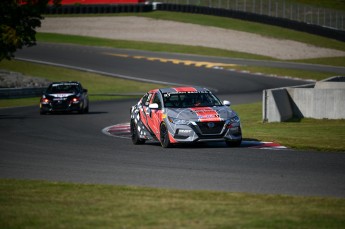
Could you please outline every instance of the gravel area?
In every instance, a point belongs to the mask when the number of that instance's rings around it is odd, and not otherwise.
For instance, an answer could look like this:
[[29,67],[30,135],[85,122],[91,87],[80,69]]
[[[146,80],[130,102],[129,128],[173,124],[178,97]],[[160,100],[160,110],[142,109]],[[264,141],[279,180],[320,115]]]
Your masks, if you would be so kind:
[[42,26],[38,31],[43,32],[89,36],[114,39],[157,42],[169,44],[180,44],[209,47],[268,56],[284,60],[345,56],[345,52],[341,51],[317,47],[294,41],[275,39],[249,33],[206,26],[183,23],[132,16],[120,16],[118,17],[71,17],[47,18],[42,21]]
[[7,71],[0,69],[0,88],[33,88],[46,87],[48,86],[50,82],[48,80],[41,78],[24,75],[20,73]]

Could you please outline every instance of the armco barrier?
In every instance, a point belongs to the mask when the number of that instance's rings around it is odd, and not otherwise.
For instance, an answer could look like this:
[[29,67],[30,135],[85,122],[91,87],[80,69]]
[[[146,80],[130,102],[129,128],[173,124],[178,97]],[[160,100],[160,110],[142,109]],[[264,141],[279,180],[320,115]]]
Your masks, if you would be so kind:
[[118,13],[128,13],[145,12],[149,12],[153,10],[152,8],[152,4],[116,4],[118,5],[112,4],[108,4],[110,5],[65,5],[57,7],[55,6],[48,6],[45,12],[45,14],[97,14]]
[[41,96],[46,88],[1,88],[0,91],[0,97],[1,99],[18,98],[22,98],[37,97]]

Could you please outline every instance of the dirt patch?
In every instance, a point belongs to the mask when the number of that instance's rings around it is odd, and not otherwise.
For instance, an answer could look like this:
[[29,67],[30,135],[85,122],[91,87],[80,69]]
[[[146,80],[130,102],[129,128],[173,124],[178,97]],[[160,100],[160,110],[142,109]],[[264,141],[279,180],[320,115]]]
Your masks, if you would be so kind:
[[159,20],[133,16],[121,17],[77,17],[47,18],[42,21],[42,26],[38,31],[43,32],[78,35],[105,38],[127,40],[156,42],[168,44],[178,44],[209,47],[255,54],[267,56],[284,60],[316,58],[328,57],[345,56],[345,52],[341,51],[317,47],[294,41],[275,39],[249,33],[212,27],[163,20]]

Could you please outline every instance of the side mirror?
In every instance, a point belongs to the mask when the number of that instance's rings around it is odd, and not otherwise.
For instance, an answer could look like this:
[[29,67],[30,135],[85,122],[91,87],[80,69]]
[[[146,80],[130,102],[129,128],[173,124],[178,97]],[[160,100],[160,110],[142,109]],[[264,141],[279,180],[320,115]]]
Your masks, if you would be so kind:
[[224,106],[230,106],[231,104],[231,102],[227,100],[224,100],[223,103]]
[[89,91],[87,89],[83,89],[83,92],[86,93]]
[[149,108],[152,109],[158,109],[159,107],[160,106],[156,103],[151,103],[153,104],[149,104]]

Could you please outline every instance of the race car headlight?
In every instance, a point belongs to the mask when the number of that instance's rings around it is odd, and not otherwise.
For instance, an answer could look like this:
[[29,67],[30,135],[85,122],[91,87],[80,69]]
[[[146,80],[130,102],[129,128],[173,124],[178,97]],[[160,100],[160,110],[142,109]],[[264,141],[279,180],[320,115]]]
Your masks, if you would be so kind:
[[49,103],[49,99],[47,98],[42,98],[41,101],[43,103]]
[[237,116],[234,116],[229,119],[229,123],[239,123],[240,122],[240,118],[236,115]]
[[174,118],[170,117],[168,117],[168,119],[171,123],[179,125],[188,125],[189,123],[189,121],[181,119]]

